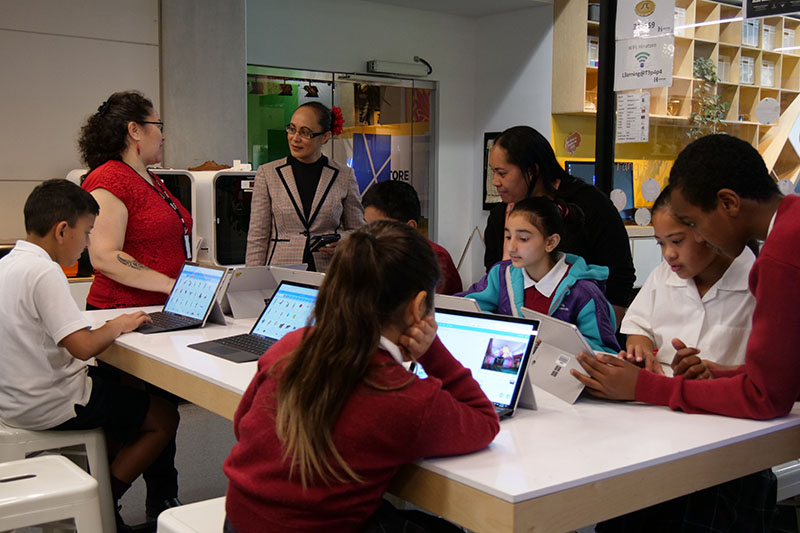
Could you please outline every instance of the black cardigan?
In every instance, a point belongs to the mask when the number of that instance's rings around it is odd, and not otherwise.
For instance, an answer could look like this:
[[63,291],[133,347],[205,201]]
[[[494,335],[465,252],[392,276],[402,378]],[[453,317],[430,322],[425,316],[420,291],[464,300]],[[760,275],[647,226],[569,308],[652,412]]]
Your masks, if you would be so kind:
[[[606,296],[612,304],[627,307],[630,302],[635,275],[628,236],[620,215],[608,197],[595,187],[571,176],[562,181],[558,189],[558,198],[569,204],[574,204],[583,211],[583,227],[568,226],[558,248],[561,251],[578,255],[584,258],[588,264],[602,265],[609,267],[609,277],[606,288]],[[497,262],[502,259],[504,240],[504,231],[506,203],[499,203],[491,209],[484,234],[486,248],[484,258],[484,263],[487,271]]]

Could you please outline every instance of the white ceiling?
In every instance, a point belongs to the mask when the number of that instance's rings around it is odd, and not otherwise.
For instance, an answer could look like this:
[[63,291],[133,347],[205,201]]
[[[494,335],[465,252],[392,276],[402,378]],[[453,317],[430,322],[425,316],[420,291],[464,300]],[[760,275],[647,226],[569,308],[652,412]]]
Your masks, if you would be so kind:
[[479,17],[533,7],[552,4],[554,0],[368,0],[374,2],[427,11],[431,11],[468,17]]

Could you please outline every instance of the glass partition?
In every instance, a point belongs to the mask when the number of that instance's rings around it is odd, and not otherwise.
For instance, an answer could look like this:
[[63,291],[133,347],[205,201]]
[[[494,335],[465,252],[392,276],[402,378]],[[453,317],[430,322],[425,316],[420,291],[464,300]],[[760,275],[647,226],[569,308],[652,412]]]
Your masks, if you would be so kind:
[[432,214],[434,153],[433,128],[435,86],[434,82],[362,75],[295,70],[249,65],[247,79],[248,155],[255,170],[259,165],[287,156],[289,152],[285,127],[297,107],[308,101],[318,101],[329,107],[335,105],[341,107],[345,123],[343,132],[323,147],[323,154],[342,165],[353,168],[362,194],[371,184],[389,179],[406,181],[414,187],[420,198],[422,214],[419,226],[422,233],[428,237]]

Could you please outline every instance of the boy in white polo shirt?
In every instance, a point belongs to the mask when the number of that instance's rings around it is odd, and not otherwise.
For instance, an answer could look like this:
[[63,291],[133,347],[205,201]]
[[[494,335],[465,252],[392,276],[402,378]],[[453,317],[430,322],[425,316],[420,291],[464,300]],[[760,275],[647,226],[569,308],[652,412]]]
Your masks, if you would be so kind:
[[644,364],[645,368],[660,374],[673,375],[671,365],[678,349],[698,355],[706,362],[703,371],[741,365],[744,361],[747,341],[750,333],[755,299],[748,289],[748,275],[756,258],[748,247],[734,259],[719,253],[705,242],[696,238],[690,227],[684,224],[675,216],[670,204],[670,189],[668,185],[661,193],[652,207],[652,225],[664,259],[649,276],[625,314],[620,330],[627,335],[626,352],[629,360]]
[[149,319],[143,312],[120,315],[94,331],[71,296],[66,278],[59,265],[69,266],[75,263],[89,242],[89,235],[100,208],[91,195],[67,180],[49,180],[36,187],[27,200],[24,209],[27,238],[17,242],[13,250],[0,261],[0,335],[4,345],[0,357],[0,418],[6,425],[34,430],[67,430],[103,427],[108,437],[110,449],[115,451],[110,466],[113,497],[118,500],[131,484],[158,455],[175,433],[177,426],[176,410],[163,400],[149,396],[146,392],[121,385],[115,372],[89,365],[86,361],[106,349],[121,333],[130,332]]

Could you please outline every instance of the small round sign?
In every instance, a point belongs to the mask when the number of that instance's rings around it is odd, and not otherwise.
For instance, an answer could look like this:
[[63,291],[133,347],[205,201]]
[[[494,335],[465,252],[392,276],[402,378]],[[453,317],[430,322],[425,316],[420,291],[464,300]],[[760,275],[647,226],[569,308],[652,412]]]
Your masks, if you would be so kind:
[[643,197],[645,201],[650,202],[654,202],[657,198],[661,191],[661,185],[656,179],[651,178],[644,181],[641,188],[641,192]]
[[777,183],[779,189],[781,193],[785,196],[792,194],[794,191],[794,184],[790,180],[786,179],[780,179]]
[[780,108],[778,101],[774,98],[768,97],[761,100],[756,107],[755,114],[758,121],[763,124],[770,124],[774,122],[779,118]]
[[621,189],[613,189],[610,194],[610,198],[613,204],[618,211],[622,211],[625,207],[627,202],[627,196],[625,192]]
[[634,214],[634,221],[640,226],[646,226],[650,223],[651,219],[651,214],[649,208],[641,207],[636,210]]

